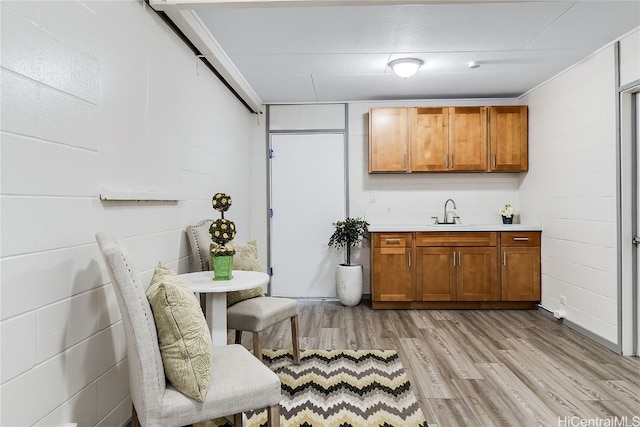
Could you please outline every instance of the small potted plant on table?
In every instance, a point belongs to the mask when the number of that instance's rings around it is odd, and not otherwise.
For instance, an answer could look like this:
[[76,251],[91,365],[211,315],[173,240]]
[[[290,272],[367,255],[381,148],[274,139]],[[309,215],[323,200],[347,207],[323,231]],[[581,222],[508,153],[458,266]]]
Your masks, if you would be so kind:
[[336,291],[341,303],[347,306],[353,306],[358,305],[362,297],[363,279],[363,269],[361,264],[351,264],[351,249],[362,242],[362,240],[368,238],[368,229],[369,223],[359,218],[347,218],[343,221],[338,221],[333,224],[335,228],[334,232],[330,238],[328,246],[338,249],[344,248],[346,253],[346,262],[337,266],[336,277]]
[[228,194],[222,193],[218,193],[213,196],[212,203],[213,208],[221,213],[221,218],[213,221],[209,229],[210,236],[213,242],[210,247],[211,259],[211,263],[214,274],[214,280],[230,280],[232,276],[233,255],[235,254],[235,248],[229,244],[236,235],[236,230],[234,222],[224,218],[224,212],[228,210],[232,202],[231,198]]

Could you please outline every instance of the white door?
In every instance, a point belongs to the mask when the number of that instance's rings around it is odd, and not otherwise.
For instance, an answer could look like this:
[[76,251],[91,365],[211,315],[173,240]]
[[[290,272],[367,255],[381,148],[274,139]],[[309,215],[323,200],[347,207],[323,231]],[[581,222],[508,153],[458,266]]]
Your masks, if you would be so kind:
[[270,258],[272,271],[271,294],[275,296],[304,297],[335,297],[335,268],[343,259],[342,253],[329,248],[327,244],[333,231],[333,223],[346,217],[345,137],[343,133],[328,134],[277,134],[271,136],[271,180],[270,187],[272,216],[270,222]]

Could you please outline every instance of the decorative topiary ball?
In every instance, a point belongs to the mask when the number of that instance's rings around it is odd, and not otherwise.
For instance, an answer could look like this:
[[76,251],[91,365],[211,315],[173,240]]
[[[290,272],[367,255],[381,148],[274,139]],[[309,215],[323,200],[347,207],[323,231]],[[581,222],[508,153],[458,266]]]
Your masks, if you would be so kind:
[[228,210],[232,203],[232,199],[228,194],[224,193],[218,193],[214,195],[212,201],[212,205],[214,209],[220,212],[224,212]]
[[234,222],[230,220],[226,219],[218,219],[213,222],[210,227],[209,231],[211,239],[216,243],[220,245],[224,245],[234,239],[236,232],[236,228]]

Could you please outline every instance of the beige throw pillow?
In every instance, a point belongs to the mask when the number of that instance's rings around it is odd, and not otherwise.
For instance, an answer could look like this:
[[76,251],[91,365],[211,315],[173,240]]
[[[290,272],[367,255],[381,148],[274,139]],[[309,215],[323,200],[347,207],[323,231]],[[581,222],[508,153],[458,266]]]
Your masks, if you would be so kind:
[[262,271],[261,267],[259,263],[258,256],[257,244],[254,239],[243,244],[233,245],[236,251],[233,257],[233,269],[237,270],[252,271]]
[[211,336],[206,322],[198,301],[193,292],[178,278],[176,274],[163,264],[159,262],[146,293],[152,309],[158,334],[159,345],[166,376],[169,382],[180,392],[200,402],[204,401],[209,387],[212,358],[212,347]]
[[[262,271],[261,267],[259,263],[258,256],[257,244],[254,239],[243,244],[234,245],[236,252],[233,257],[233,270],[256,271]],[[227,307],[246,299],[262,296],[264,296],[263,290],[261,286],[245,290],[228,292],[227,295]]]

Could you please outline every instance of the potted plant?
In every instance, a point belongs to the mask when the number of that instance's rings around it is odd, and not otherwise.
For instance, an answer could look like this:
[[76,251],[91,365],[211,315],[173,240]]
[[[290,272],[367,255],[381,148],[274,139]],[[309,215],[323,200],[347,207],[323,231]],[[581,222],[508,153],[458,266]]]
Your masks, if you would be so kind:
[[236,234],[236,230],[234,222],[224,218],[224,212],[228,210],[232,203],[231,197],[227,194],[223,193],[216,193],[212,199],[212,205],[215,210],[221,213],[221,218],[213,221],[209,229],[210,236],[213,242],[210,247],[211,261],[212,268],[214,272],[214,280],[230,280],[232,276],[233,255],[235,254],[235,248],[229,244],[234,238]]
[[502,220],[503,224],[512,224],[513,220],[514,210],[511,204],[507,203],[505,206],[500,209],[499,213],[502,217]]
[[333,225],[335,229],[328,242],[328,246],[338,249],[345,249],[345,262],[337,266],[336,277],[336,290],[340,300],[343,305],[352,306],[358,305],[362,297],[363,279],[363,269],[361,264],[351,264],[351,249],[362,242],[364,239],[368,239],[368,229],[369,223],[361,218],[347,218],[343,221],[336,221]]

